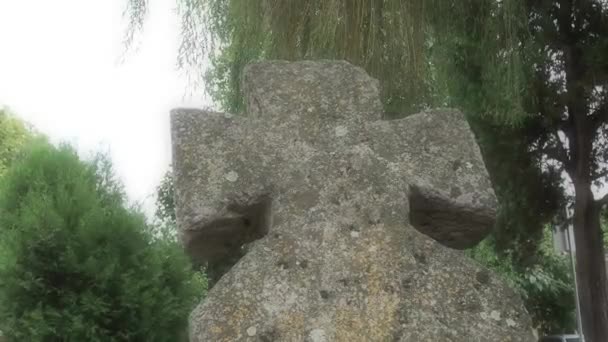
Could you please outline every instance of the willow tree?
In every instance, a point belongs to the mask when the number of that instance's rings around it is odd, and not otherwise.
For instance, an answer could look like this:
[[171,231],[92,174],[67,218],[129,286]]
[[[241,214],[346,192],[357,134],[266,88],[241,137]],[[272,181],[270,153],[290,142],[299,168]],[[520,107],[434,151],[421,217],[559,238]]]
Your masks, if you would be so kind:
[[30,126],[18,118],[7,109],[0,109],[0,177],[5,172],[16,157],[20,150],[35,134]]
[[[179,66],[193,70],[202,70],[207,56],[213,65],[205,76],[206,84],[213,97],[227,110],[240,112],[243,108],[239,77],[245,64],[260,59],[344,59],[363,67],[381,82],[385,107],[389,113],[409,113],[428,106],[449,104],[464,110],[479,140],[501,204],[497,237],[522,251],[533,249],[544,223],[551,219],[559,207],[559,199],[569,194],[559,186],[561,176],[567,175],[573,186],[574,222],[584,331],[591,341],[608,341],[608,300],[599,215],[608,198],[594,198],[593,187],[606,178],[608,101],[608,65],[604,56],[608,53],[607,10],[603,0],[541,2],[529,0],[274,0],[178,0],[178,7],[182,17],[182,42],[179,53]],[[140,28],[147,8],[146,0],[130,0],[128,10],[134,29]]]
[[[227,110],[238,112],[244,108],[240,92],[240,73],[245,64],[253,60],[275,58],[290,60],[313,58],[344,59],[354,64],[362,66],[373,76],[384,81],[383,89],[390,108],[412,112],[431,102],[432,83],[428,77],[429,65],[421,52],[426,48],[424,28],[415,17],[423,11],[423,2],[394,0],[374,1],[353,0],[349,1],[288,1],[266,0],[258,1],[178,0],[178,9],[182,16],[182,41],[179,53],[179,65],[194,70],[203,70],[206,58],[210,57],[213,66],[206,76],[206,83],[215,99]],[[133,32],[141,28],[148,5],[146,0],[129,0],[127,11],[132,27],[127,36],[132,41]],[[399,70],[399,77],[394,77],[395,70]]]

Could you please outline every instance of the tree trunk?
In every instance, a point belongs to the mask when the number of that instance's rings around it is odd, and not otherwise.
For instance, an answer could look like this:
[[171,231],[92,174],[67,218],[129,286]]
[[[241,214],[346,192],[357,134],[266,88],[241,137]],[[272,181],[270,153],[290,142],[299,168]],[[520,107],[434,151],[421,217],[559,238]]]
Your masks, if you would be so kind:
[[600,222],[601,204],[595,200],[591,189],[592,179],[591,177],[594,157],[593,143],[598,134],[588,115],[590,110],[590,95],[587,89],[586,77],[594,72],[590,69],[582,42],[588,38],[582,26],[585,20],[583,10],[575,0],[561,0],[557,16],[559,39],[563,56],[567,95],[566,100],[569,128],[565,130],[569,145],[570,161],[565,166],[574,184],[575,192],[574,229],[578,288],[583,332],[587,342],[608,342],[608,287],[606,276],[606,266]]
[[582,320],[584,334],[587,342],[603,342],[608,341],[608,288],[606,280],[606,266],[600,223],[600,207],[594,200],[590,184],[575,184],[576,198],[574,216],[574,233],[575,237],[577,277]]

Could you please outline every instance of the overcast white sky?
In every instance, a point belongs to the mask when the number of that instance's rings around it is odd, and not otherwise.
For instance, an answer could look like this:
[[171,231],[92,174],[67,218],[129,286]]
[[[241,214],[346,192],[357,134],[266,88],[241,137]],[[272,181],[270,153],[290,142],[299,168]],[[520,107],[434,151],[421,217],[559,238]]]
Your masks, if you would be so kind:
[[175,0],[151,0],[149,16],[137,51],[132,53],[122,64],[118,62],[124,49],[122,44],[125,22],[122,17],[126,0],[0,0],[0,106],[6,106],[55,141],[69,141],[75,144],[83,156],[100,149],[109,150],[117,171],[132,201],[147,201],[145,206],[150,210],[152,202],[149,197],[170,163],[169,111],[172,107],[209,105],[202,90],[192,91],[196,97],[183,97],[187,92],[186,81],[176,69],[176,56],[179,37],[179,20],[175,12]]

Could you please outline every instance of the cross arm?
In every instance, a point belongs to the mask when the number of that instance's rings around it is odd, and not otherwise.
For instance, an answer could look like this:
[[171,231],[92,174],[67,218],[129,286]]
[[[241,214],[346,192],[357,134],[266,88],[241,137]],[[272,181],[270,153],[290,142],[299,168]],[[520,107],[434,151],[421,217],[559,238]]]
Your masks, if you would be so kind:
[[245,117],[194,109],[175,109],[171,114],[175,196],[178,221],[182,241],[191,256],[201,262],[224,258],[228,254],[232,253],[246,243],[263,236],[267,226],[264,214],[270,206],[263,165],[256,149],[251,122]]
[[447,246],[459,249],[471,247],[484,238],[492,227],[495,217],[497,204],[490,180],[474,137],[463,115],[459,111],[448,109],[442,109],[413,115],[401,120],[381,121],[371,124],[367,130],[372,137],[374,149],[380,155],[392,161],[408,179],[410,192],[409,196],[410,222],[417,229]]

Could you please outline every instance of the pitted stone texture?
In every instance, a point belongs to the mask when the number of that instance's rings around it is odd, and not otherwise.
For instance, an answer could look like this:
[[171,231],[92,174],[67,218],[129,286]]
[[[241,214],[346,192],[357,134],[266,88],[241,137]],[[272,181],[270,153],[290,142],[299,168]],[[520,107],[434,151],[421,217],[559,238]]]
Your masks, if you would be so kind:
[[[246,117],[188,109],[173,110],[172,119],[177,216],[185,247],[196,260],[214,262],[234,254],[244,244],[249,252],[212,288],[206,300],[193,312],[190,323],[191,341],[224,341],[268,339],[279,341],[414,341],[437,340],[468,341],[532,341],[530,321],[520,301],[511,290],[488,273],[480,284],[473,275],[486,272],[456,251],[443,247],[428,236],[449,247],[462,248],[474,245],[486,235],[494,220],[495,198],[478,148],[463,116],[455,110],[443,109],[418,114],[401,120],[383,121],[377,81],[369,77],[364,71],[345,62],[320,61],[314,62],[263,62],[246,67],[243,84],[249,111]],[[256,328],[256,337],[250,336],[252,326]]]
[[[275,200],[282,196],[292,195],[295,201],[283,200],[280,205],[318,205],[325,200],[336,201],[337,197],[357,193],[382,192],[386,195],[394,191],[396,197],[386,196],[388,202],[368,203],[373,196],[363,196],[361,206],[377,211],[389,206],[404,207],[401,196],[414,196],[411,206],[414,226],[445,245],[455,248],[465,248],[474,245],[486,235],[494,220],[495,198],[476,143],[462,114],[454,110],[444,109],[391,121],[380,120],[382,109],[378,94],[378,84],[360,69],[343,62],[267,62],[248,66],[245,71],[243,88],[248,91],[247,101],[251,110],[247,117],[200,111],[195,109],[173,110],[173,136],[178,218],[187,246],[192,240],[190,231],[208,232],[206,254],[223,247],[221,242],[238,234],[244,238],[229,242],[230,246],[262,236],[268,227],[242,226],[243,210],[266,195]],[[407,210],[392,208],[401,212],[395,217],[407,222]],[[241,211],[229,209],[234,204],[241,207]],[[223,228],[218,232],[218,222],[222,222]],[[228,229],[226,221],[229,217],[231,221]]]
[[[394,226],[388,227],[381,223],[367,228],[355,240],[350,236],[347,228],[338,228],[334,233],[316,237],[314,242],[301,242],[299,237],[285,234],[261,240],[209,293],[207,298],[195,309],[190,318],[190,341],[260,341],[244,337],[249,326],[257,325],[259,330],[275,337],[274,341],[314,341],[313,336],[325,336],[326,341],[450,341],[474,342],[497,341],[535,341],[528,316],[519,297],[499,279],[463,256],[462,252],[445,248],[412,229],[405,229]],[[314,235],[320,228],[320,223],[300,226],[308,235]]]

